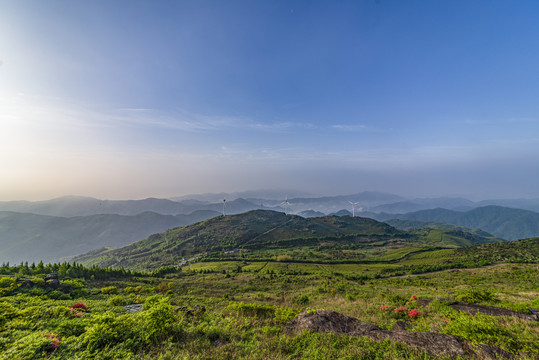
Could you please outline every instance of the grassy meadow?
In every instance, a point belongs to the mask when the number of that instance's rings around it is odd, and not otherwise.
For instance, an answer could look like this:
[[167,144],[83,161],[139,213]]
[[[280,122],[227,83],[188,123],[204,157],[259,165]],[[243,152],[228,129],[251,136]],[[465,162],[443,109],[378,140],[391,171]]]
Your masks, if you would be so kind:
[[[471,261],[483,251],[497,257],[495,250],[477,247],[423,251],[417,248],[393,250],[382,255],[387,260],[401,259],[393,263],[336,264],[292,262],[285,258],[280,261],[242,261],[197,262],[181,267],[168,267],[149,273],[87,268],[67,264],[52,266],[4,266],[0,268],[0,359],[357,359],[432,359],[436,358],[406,344],[389,340],[375,341],[370,338],[307,332],[291,338],[283,333],[284,325],[303,310],[330,309],[390,330],[397,319],[410,323],[412,331],[435,332],[460,336],[476,344],[482,343],[499,347],[523,359],[539,358],[539,322],[508,316],[470,315],[456,311],[448,305],[455,300],[494,306],[529,314],[529,308],[539,308],[539,273],[536,260],[482,263]],[[43,277],[50,271],[58,272],[61,284],[70,284],[70,294],[44,287]],[[142,311],[131,313],[123,306],[142,303]],[[437,299],[425,306],[413,299]],[[521,244],[535,248],[538,243],[536,239]],[[440,271],[418,274],[419,269]],[[406,305],[407,311],[394,311]],[[528,256],[515,252],[517,258]]]

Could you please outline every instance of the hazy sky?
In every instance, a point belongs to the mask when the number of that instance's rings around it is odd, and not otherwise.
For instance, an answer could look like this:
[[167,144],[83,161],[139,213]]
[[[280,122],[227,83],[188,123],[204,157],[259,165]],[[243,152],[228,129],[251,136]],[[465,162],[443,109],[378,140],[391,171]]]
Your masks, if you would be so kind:
[[0,0],[0,200],[44,199],[71,194],[120,199],[267,188],[293,188],[324,194],[343,194],[370,190],[385,191],[407,196],[465,195],[477,199],[491,197],[539,197],[539,1],[401,1],[393,0],[315,1],[144,1]]

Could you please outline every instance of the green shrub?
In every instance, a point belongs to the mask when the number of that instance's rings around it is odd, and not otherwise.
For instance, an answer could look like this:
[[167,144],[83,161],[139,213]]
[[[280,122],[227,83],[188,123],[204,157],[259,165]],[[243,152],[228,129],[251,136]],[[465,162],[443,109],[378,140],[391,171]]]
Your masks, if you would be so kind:
[[72,290],[77,290],[82,288],[83,286],[83,284],[79,281],[75,280],[71,280],[69,279],[67,280],[63,280],[61,283],[63,284],[70,285]]
[[168,299],[159,295],[155,295],[146,299],[145,303],[143,305],[143,312],[139,313],[143,321],[142,326],[144,334],[144,338],[150,342],[156,342],[164,337],[171,332],[172,326],[177,320],[173,308]]
[[46,295],[51,299],[56,300],[67,300],[71,299],[70,295],[57,290],[54,290],[50,292]]
[[118,290],[116,286],[111,286],[107,287],[101,288],[101,293],[106,294],[115,294],[119,291]]
[[269,316],[274,316],[276,307],[267,305],[263,305],[255,303],[249,303],[237,302],[231,301],[227,307],[228,310],[234,310],[239,312],[245,315],[252,316],[262,316],[260,317]]
[[8,277],[1,277],[0,280],[0,288],[2,288],[2,289],[10,287],[14,282],[15,284],[15,279]]
[[129,304],[130,303],[128,299],[127,300],[124,296],[118,295],[116,296],[114,296],[108,299],[108,304],[112,306],[124,306]]
[[82,336],[81,342],[86,348],[92,354],[101,349],[113,347],[117,344],[121,343],[128,339],[137,338],[137,333],[135,332],[136,324],[131,316],[127,315],[116,317],[112,312],[108,311],[106,313],[98,315],[94,315],[91,320],[91,325],[86,327],[86,331]]
[[39,332],[34,332],[15,341],[3,354],[1,358],[6,360],[32,359],[41,359],[47,351],[52,351],[53,342],[46,334]]
[[298,315],[300,311],[298,309],[287,307],[275,307],[274,314],[275,312],[274,318],[274,322],[282,324],[286,323],[294,318]]
[[486,289],[480,290],[476,289],[472,289],[459,293],[455,298],[456,300],[470,303],[493,302],[499,301],[498,300],[495,295],[491,290]]

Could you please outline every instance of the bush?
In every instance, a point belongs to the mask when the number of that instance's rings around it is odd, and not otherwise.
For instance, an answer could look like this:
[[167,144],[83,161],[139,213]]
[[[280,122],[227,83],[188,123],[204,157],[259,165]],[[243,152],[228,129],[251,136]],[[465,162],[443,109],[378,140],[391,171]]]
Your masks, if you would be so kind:
[[142,326],[144,331],[144,339],[150,342],[156,342],[164,337],[171,332],[172,326],[177,320],[172,306],[169,301],[169,299],[158,295],[147,298],[143,306],[144,311],[140,315],[143,320]]
[[71,299],[70,295],[57,290],[54,290],[47,294],[47,295],[50,299],[59,300],[67,300]]
[[300,297],[296,300],[296,304],[297,303],[301,305],[307,305],[310,301],[309,297],[306,295],[304,295]]
[[108,301],[108,304],[114,306],[124,306],[129,304],[130,302],[124,297],[120,295],[119,295],[111,297]]
[[1,277],[0,280],[0,288],[7,288],[11,286],[15,281],[13,278],[7,277]]
[[84,285],[80,282],[76,280],[71,280],[67,279],[69,280],[63,280],[61,283],[63,284],[70,285],[72,290],[78,290],[82,288],[83,286]]
[[119,291],[118,290],[116,286],[111,286],[107,287],[101,288],[101,293],[106,294],[115,294]]
[[136,338],[137,334],[134,330],[136,327],[132,317],[128,316],[122,316],[116,317],[112,312],[108,311],[106,313],[99,315],[94,315],[91,320],[92,324],[86,328],[86,332],[82,336],[81,344],[86,346],[89,352],[93,353],[101,349],[112,347],[128,339]]
[[43,358],[44,352],[54,350],[59,344],[58,338],[53,334],[37,332],[32,333],[19,339],[2,355],[2,359],[39,359]]
[[282,324],[286,323],[294,318],[298,315],[300,311],[298,309],[286,307],[275,307],[274,313],[275,313],[274,317],[274,321],[277,323],[281,323]]
[[487,289],[481,290],[471,289],[473,290],[468,290],[459,294],[455,297],[456,300],[470,303],[493,302],[499,301],[498,300],[492,291]]

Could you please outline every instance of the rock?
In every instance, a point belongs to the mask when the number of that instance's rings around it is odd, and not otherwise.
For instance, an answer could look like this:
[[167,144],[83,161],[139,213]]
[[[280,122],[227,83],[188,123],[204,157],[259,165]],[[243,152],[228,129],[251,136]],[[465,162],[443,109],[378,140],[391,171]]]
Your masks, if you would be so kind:
[[[472,315],[479,313],[481,313],[493,316],[510,316],[517,317],[529,320],[537,321],[539,319],[534,315],[520,313],[506,309],[497,307],[482,305],[474,304],[463,302],[454,301],[449,299],[440,298],[439,300],[447,302],[450,307],[456,310],[468,313]],[[425,306],[431,303],[434,299],[418,299],[417,303],[422,306]]]
[[392,329],[392,331],[405,331],[411,329],[415,325],[409,322],[401,321],[396,321]]
[[35,285],[33,281],[29,280],[26,280],[21,283],[20,287],[27,288],[31,288],[35,286],[33,285]]
[[473,315],[479,313],[485,314],[493,316],[510,316],[517,317],[529,320],[537,321],[534,315],[524,314],[520,313],[506,309],[497,307],[483,305],[473,304],[461,302],[456,302],[450,305],[453,309],[471,314]]
[[313,312],[306,310],[286,324],[284,330],[285,334],[292,336],[300,334],[303,330],[313,330],[324,333],[329,333],[355,335],[363,335],[375,330],[381,330],[380,328],[372,324],[329,310],[320,310]]
[[49,273],[51,274],[47,274],[44,278],[45,281],[52,280],[58,280],[58,274],[56,273]]
[[386,331],[372,324],[329,310],[319,310],[317,311],[304,311],[285,325],[284,333],[290,336],[295,336],[304,331],[315,331],[323,333],[330,333],[354,336],[367,336],[378,341],[388,339],[408,344],[436,357],[445,356],[452,358],[463,357],[478,359],[517,359],[515,355],[501,349],[484,345],[475,347],[469,342],[459,337],[450,335],[428,332],[416,332],[406,330],[407,325],[395,323],[394,331]]
[[129,305],[123,306],[129,312],[137,312],[142,310],[143,304],[133,304]]
[[229,342],[226,341],[219,338],[212,342],[212,344],[214,347],[218,347],[223,346],[229,343]]
[[193,310],[194,310],[200,313],[204,313],[206,310],[206,308],[202,305],[198,305],[198,304],[194,306]]

